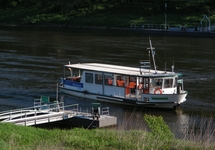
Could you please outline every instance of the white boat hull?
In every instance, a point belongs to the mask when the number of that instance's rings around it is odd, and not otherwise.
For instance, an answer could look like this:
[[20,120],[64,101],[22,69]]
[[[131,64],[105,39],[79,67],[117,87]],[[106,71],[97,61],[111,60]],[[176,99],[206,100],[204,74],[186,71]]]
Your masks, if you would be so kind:
[[[83,98],[105,102],[119,104],[134,106],[150,107],[163,108],[173,108],[177,106],[177,104],[179,104],[187,100],[185,98],[187,94],[185,94],[187,93],[174,95],[170,94],[163,94],[159,95],[149,94],[144,94],[142,95],[142,99],[140,100],[130,98],[110,96],[103,95],[99,94],[89,93],[81,91],[77,91],[64,88],[63,87],[59,87],[60,92],[78,97]],[[162,98],[167,100],[163,100],[161,101]],[[148,100],[145,99],[147,96]]]

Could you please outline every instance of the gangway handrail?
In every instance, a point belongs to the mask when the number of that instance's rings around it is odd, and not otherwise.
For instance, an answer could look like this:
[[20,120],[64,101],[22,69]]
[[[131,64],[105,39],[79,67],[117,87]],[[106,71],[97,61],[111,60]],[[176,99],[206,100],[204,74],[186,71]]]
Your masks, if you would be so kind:
[[[30,110],[28,111],[33,110],[35,109],[35,105],[34,107],[29,107],[16,109],[4,111],[0,112],[0,116],[2,116],[16,112],[15,113],[23,112],[21,111],[25,110]],[[52,105],[56,105],[57,103],[49,103],[51,104],[46,104],[50,106]],[[57,104],[62,104],[65,102],[61,102],[59,103]]]
[[[74,107],[76,108],[71,110],[77,113],[78,113],[78,105],[80,104],[75,104],[64,106],[64,102],[59,102],[61,103],[55,103],[42,105],[40,108],[42,109],[35,109],[35,107],[30,107],[19,109],[12,110],[0,112],[0,120],[7,119],[11,120],[14,117],[12,116],[16,117],[20,115],[22,119],[23,118],[27,117],[27,114],[28,116],[31,111],[32,113],[32,114],[37,111],[41,111],[41,112],[45,111],[49,112],[62,111],[64,112],[65,108],[72,107],[76,106]],[[56,105],[58,107],[55,107]],[[52,107],[53,105],[54,107]],[[37,108],[39,108],[38,106]],[[45,108],[47,109],[44,109]]]
[[102,115],[106,115],[109,116],[109,107],[103,107],[102,110]]

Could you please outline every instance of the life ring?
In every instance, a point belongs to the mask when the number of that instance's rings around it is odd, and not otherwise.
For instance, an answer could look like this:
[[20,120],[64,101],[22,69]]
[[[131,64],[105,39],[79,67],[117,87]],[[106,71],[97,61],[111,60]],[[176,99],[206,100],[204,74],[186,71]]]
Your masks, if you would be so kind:
[[[156,88],[154,92],[154,94],[158,94],[162,94],[162,90],[160,88]],[[160,93],[158,93],[158,92],[159,92]]]

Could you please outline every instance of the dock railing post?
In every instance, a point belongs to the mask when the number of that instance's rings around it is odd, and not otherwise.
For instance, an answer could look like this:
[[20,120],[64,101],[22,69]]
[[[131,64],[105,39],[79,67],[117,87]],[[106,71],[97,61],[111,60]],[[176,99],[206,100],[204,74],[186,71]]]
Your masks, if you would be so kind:
[[10,111],[10,121],[12,118],[12,111]]
[[62,104],[63,106],[63,113],[65,109],[64,103]]
[[35,115],[35,121],[34,119],[35,122],[35,126],[36,124],[36,117]]
[[34,118],[35,120],[34,121],[36,126],[36,109],[35,112]]

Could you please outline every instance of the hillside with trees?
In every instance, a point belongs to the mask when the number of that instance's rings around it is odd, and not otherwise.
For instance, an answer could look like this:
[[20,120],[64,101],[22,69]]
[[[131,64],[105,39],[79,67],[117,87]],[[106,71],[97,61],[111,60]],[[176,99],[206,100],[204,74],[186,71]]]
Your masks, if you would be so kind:
[[131,23],[147,23],[162,24],[164,19],[164,14],[168,15],[167,16],[167,24],[174,24],[198,25],[203,15],[207,15],[210,19],[212,23],[215,19],[215,1],[213,0],[143,0],[6,0],[0,0],[0,24],[29,25],[43,25],[72,26],[94,26],[117,27],[129,27]]

